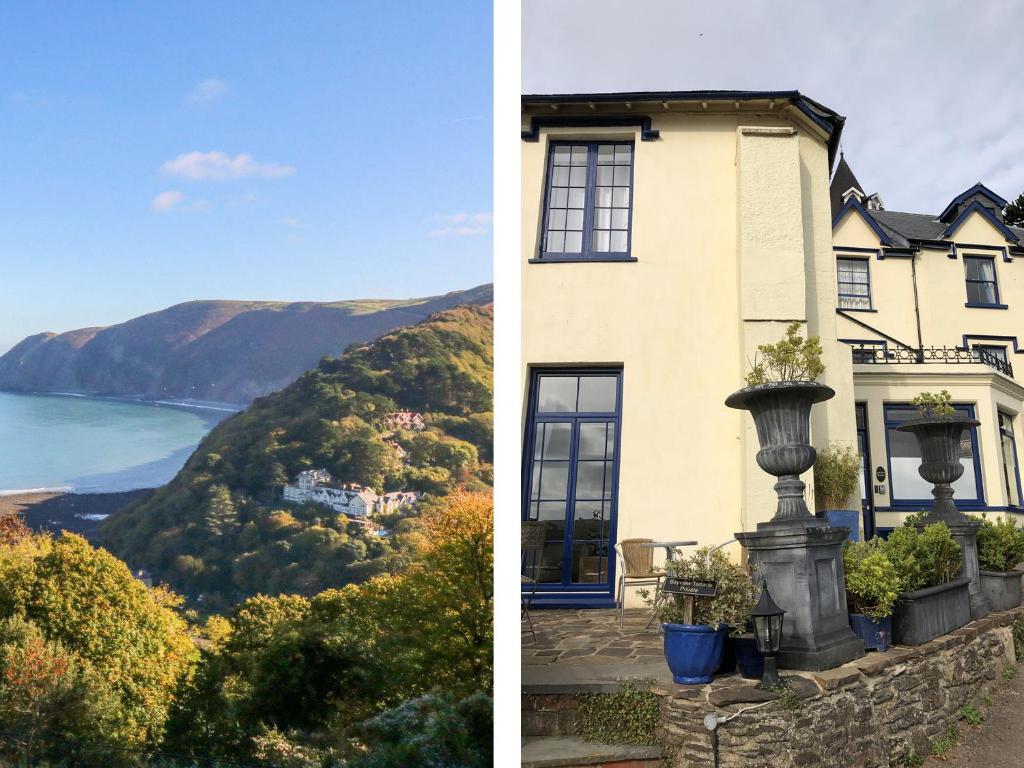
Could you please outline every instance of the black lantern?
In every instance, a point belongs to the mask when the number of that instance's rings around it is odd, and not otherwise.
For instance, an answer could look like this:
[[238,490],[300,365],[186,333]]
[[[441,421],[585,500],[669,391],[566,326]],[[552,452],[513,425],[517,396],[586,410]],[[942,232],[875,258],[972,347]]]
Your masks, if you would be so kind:
[[757,647],[764,658],[764,669],[761,681],[757,687],[761,689],[771,690],[783,684],[777,672],[776,657],[781,645],[783,617],[785,612],[772,599],[765,580],[763,580],[760,598],[751,614],[753,622]]

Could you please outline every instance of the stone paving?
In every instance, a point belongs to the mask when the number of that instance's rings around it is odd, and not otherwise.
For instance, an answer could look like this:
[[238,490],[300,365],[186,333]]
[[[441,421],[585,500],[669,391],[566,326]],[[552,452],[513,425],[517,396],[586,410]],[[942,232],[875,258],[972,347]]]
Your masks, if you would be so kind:
[[627,659],[646,661],[663,658],[662,637],[655,622],[646,628],[651,613],[643,609],[626,610],[623,629],[618,628],[618,611],[612,609],[562,610],[531,610],[536,639],[530,632],[526,621],[522,621],[522,661],[524,665],[547,665],[574,661],[587,664],[620,663]]

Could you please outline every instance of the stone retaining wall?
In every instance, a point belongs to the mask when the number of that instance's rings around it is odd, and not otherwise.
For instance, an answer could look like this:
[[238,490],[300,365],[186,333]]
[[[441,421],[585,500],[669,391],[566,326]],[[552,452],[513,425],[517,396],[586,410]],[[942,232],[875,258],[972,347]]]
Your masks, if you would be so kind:
[[[1022,613],[1018,610],[989,616],[921,646],[894,648],[885,653],[871,653],[858,660],[829,671],[792,677],[797,706],[787,710],[777,700],[738,716],[718,728],[721,768],[795,768],[799,766],[856,766],[866,768],[889,766],[911,753],[928,756],[933,741],[959,719],[961,706],[978,702],[990,690],[1003,683],[1003,671],[1016,665],[1010,623]],[[762,692],[743,682],[730,685],[710,685],[698,690],[687,688],[654,690],[661,698],[662,721],[657,738],[674,752],[674,766],[713,766],[710,736],[702,721],[710,710],[726,716],[763,699]]]
[[[718,727],[721,768],[792,768],[812,766],[850,766],[876,768],[892,766],[912,752],[926,757],[933,742],[960,719],[960,708],[967,704],[979,705],[986,693],[1004,683],[1004,671],[1016,666],[1011,623],[1024,615],[1024,609],[992,614],[922,646],[893,648],[885,653],[871,653],[854,662],[823,672],[783,672],[794,694],[784,707],[775,694],[756,690],[754,683],[733,675],[716,678],[714,683],[701,687],[656,685],[652,690],[659,698],[661,717],[655,738],[670,756],[664,764],[684,768],[713,765],[711,739],[703,720],[710,711],[724,717],[759,703],[764,706],[744,712]],[[572,734],[577,726],[575,694],[523,696],[523,734]]]

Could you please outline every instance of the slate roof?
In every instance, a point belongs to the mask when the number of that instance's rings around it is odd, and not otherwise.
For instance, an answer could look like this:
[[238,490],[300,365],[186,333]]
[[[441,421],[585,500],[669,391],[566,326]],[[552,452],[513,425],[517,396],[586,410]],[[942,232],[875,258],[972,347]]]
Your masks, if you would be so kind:
[[[892,211],[878,210],[868,212],[885,230],[896,235],[893,239],[903,247],[909,245],[909,240],[940,240],[947,226],[934,215],[908,213]],[[1008,228],[1024,242],[1024,228],[1009,226]]]
[[863,188],[841,153],[830,186],[831,207],[832,217],[836,215],[843,205],[842,195],[852,187],[864,192]]

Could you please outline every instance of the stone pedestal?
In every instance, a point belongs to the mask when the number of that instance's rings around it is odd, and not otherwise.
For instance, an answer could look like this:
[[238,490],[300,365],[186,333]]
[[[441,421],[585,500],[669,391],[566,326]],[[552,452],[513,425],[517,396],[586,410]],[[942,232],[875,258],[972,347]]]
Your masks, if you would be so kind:
[[763,576],[776,603],[785,610],[779,665],[784,668],[817,671],[833,668],[864,655],[864,642],[851,631],[847,612],[842,547],[849,533],[849,528],[813,525],[814,517],[786,525],[775,521],[759,524],[757,532],[742,532],[734,534],[747,551],[757,579]]
[[943,522],[947,525],[960,548],[961,558],[960,576],[971,579],[969,587],[971,618],[975,620],[983,617],[992,611],[992,607],[982,588],[978,556],[977,533],[981,525],[979,521],[971,520],[954,508],[953,513],[927,515],[916,526],[919,531],[927,525],[938,522]]

